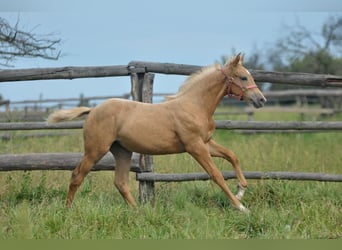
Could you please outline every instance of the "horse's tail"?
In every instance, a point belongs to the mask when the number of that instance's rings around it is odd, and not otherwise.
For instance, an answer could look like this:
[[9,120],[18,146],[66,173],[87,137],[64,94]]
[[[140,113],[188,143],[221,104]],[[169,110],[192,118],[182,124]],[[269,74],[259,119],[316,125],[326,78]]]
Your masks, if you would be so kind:
[[91,109],[92,108],[84,107],[76,107],[78,108],[74,108],[65,110],[60,110],[53,113],[48,117],[47,122],[50,123],[56,123],[60,122],[73,120],[82,116],[90,113]]

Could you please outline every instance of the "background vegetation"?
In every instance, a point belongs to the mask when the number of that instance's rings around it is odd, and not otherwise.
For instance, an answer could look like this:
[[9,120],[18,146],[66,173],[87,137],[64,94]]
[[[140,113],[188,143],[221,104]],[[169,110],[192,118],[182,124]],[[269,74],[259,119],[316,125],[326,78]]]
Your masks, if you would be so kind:
[[[296,26],[288,27],[284,26],[284,30],[287,31],[284,36],[279,38],[276,42],[261,50],[256,48],[254,53],[247,55],[245,62],[246,67],[252,69],[270,70],[284,72],[302,72],[320,74],[329,74],[342,75],[342,16],[339,14],[328,18],[318,30],[309,30],[298,21]],[[272,90],[295,88],[303,88],[302,86],[284,85],[273,84],[268,87]],[[225,62],[229,56],[222,56],[220,62]],[[232,49],[232,54],[236,54],[235,49]]]

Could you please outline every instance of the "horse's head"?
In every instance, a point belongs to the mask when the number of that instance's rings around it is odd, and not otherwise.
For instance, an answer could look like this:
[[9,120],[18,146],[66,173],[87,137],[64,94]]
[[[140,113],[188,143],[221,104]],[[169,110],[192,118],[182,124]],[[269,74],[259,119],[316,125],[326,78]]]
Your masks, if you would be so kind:
[[227,95],[236,97],[240,100],[244,100],[253,104],[257,108],[263,107],[266,101],[266,99],[255,83],[254,79],[247,69],[243,65],[243,55],[239,54],[227,62],[221,70],[225,76],[227,80]]

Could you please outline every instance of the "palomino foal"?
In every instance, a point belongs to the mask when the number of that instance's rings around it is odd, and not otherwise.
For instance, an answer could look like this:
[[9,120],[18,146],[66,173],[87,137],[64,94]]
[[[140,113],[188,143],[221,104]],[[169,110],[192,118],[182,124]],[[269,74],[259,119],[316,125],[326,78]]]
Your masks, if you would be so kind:
[[[114,183],[125,200],[130,206],[135,207],[136,203],[130,192],[128,183],[132,152],[154,155],[182,153],[187,152],[199,163],[212,179],[224,192],[233,206],[243,212],[248,211],[240,202],[246,188],[247,183],[241,169],[236,155],[230,150],[221,146],[212,139],[215,127],[213,115],[218,104],[225,95],[232,96],[251,103],[258,109],[267,101],[255,83],[251,75],[243,66],[243,57],[239,54],[232,59],[223,66],[215,65],[205,68],[189,77],[181,87],[177,94],[168,98],[166,102],[158,104],[149,104],[119,99],[110,99],[94,108],[81,107],[67,110],[60,110],[49,116],[48,122],[52,123],[70,120],[87,115],[84,125],[84,156],[72,174],[67,199],[67,206],[70,206],[77,190],[93,166],[110,150],[116,161],[115,176]],[[236,196],[229,189],[222,175],[213,162],[212,157],[221,157],[230,162],[235,169],[238,181],[238,192]]]

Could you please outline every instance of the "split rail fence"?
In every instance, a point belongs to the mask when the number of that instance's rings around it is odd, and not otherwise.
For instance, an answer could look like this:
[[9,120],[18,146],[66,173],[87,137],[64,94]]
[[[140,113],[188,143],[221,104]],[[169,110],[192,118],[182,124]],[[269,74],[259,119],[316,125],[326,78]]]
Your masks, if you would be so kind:
[[[189,75],[200,69],[201,66],[165,63],[157,63],[133,61],[127,65],[96,67],[73,67],[7,70],[0,70],[0,82],[13,82],[33,80],[62,79],[68,79],[98,77],[130,76],[131,82],[131,93],[134,101],[152,103],[154,73],[184,75]],[[22,154],[0,155],[0,171],[35,170],[73,170],[81,158],[83,153],[54,153],[50,154]],[[175,181],[208,180],[209,176],[204,173],[176,174],[159,174],[154,172],[153,156],[133,154],[131,171],[136,172],[139,183],[139,195],[140,201],[145,202],[150,199],[154,191],[154,183],[160,181],[166,182]],[[290,73],[250,70],[256,82],[264,82],[322,87],[342,87],[342,76],[299,73]],[[216,128],[229,130],[233,129],[254,130],[320,130],[324,131],[333,130],[338,131],[342,130],[342,122],[243,122],[226,120],[224,121],[216,121]],[[266,173],[260,172],[245,172],[246,178],[251,179],[274,179],[331,181],[342,182],[342,175],[315,173],[273,172]],[[72,122],[56,124],[47,124],[43,122],[27,122],[23,123],[0,123],[0,131],[20,130],[81,129],[84,122]],[[111,155],[107,154],[96,165],[92,170],[115,170],[115,161]],[[235,172],[222,172],[225,179],[235,178]]]

